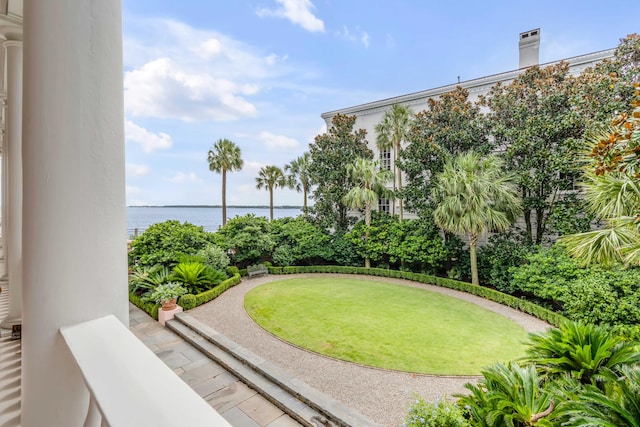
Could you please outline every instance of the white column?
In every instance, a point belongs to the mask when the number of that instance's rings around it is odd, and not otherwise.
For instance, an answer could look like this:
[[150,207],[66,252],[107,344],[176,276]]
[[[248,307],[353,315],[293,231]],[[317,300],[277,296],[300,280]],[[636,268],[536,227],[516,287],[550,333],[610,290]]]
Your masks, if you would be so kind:
[[10,279],[9,284],[9,311],[6,318],[0,322],[0,327],[8,329],[15,325],[21,324],[22,306],[22,284],[23,274],[22,237],[22,209],[23,199],[22,136],[23,54],[22,40],[8,40],[3,43],[6,50],[7,86],[6,131],[3,157],[7,156],[7,214],[7,218],[3,220],[3,232],[6,232],[6,242],[7,272]]
[[113,314],[128,326],[124,140],[121,1],[89,0],[30,0],[24,2],[24,102],[23,145],[24,189],[23,240],[24,265],[22,363],[22,427],[58,427],[81,426],[88,407],[88,395],[78,370],[59,332],[60,327]]
[[[8,197],[7,182],[8,178],[7,176],[8,164],[6,152],[6,134],[4,126],[0,131],[0,139],[2,146],[1,171],[0,197],[2,224],[2,258],[0,261],[0,281],[5,281],[8,279],[7,268],[7,231],[6,222],[8,215],[8,208],[7,201]],[[0,97],[0,102],[2,111],[0,114],[4,114],[4,109],[5,99]]]

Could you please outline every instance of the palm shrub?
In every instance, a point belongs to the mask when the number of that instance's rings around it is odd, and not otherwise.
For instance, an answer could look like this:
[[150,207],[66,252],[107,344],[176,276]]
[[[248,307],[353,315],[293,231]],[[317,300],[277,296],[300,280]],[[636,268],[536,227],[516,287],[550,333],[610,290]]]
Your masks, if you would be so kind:
[[129,291],[137,295],[141,295],[156,288],[158,286],[168,282],[170,278],[170,270],[162,265],[156,265],[151,267],[147,266],[138,266],[134,267],[132,272],[129,276]]
[[539,334],[530,334],[529,339],[530,345],[526,352],[526,360],[536,364],[543,376],[553,379],[569,376],[584,385],[590,384],[603,389],[606,378],[604,374],[608,372],[620,372],[623,367],[628,366],[634,367],[640,363],[640,348],[637,343],[626,341],[605,327],[566,321],[558,328]]
[[562,425],[567,426],[628,427],[640,427],[640,370],[636,367],[623,366],[620,370],[620,375],[607,375],[609,380],[604,392],[596,387],[589,385],[575,394],[572,399],[560,406],[558,415],[565,417],[566,421]]
[[481,427],[507,427],[552,426],[553,424],[549,417],[553,416],[554,403],[552,399],[552,394],[541,380],[534,365],[529,365],[522,367],[514,363],[508,365],[496,364],[484,369],[482,373],[483,377],[476,385],[468,383],[464,385],[472,394],[460,397],[459,405],[465,407],[471,425]]
[[209,289],[223,281],[227,276],[223,273],[215,270],[199,262],[182,262],[175,266],[171,278],[185,285],[190,293],[196,294],[204,290]]

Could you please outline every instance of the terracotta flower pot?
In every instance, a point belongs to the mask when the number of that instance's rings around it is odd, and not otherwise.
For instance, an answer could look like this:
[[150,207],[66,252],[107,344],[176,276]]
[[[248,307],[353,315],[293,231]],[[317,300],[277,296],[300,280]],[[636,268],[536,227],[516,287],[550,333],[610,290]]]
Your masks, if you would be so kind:
[[175,309],[177,304],[176,303],[176,298],[172,298],[172,299],[164,301],[163,300],[161,304],[162,306],[162,310],[165,311],[169,311]]

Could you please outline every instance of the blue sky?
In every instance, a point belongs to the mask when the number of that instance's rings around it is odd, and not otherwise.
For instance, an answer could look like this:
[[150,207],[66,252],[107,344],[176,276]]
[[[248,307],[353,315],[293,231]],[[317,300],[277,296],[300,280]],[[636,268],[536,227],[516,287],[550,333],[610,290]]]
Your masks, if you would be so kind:
[[[620,1],[536,1],[322,0],[123,0],[125,119],[127,177],[127,205],[155,205],[178,204],[208,205],[221,203],[221,175],[208,171],[207,152],[216,140],[227,137],[240,146],[245,163],[244,170],[228,174],[227,204],[269,205],[268,191],[255,189],[255,179],[261,167],[270,164],[281,167],[307,150],[314,137],[326,130],[320,113],[413,92],[462,81],[518,68],[518,33],[536,28],[541,28],[540,59],[542,63],[615,47],[621,37],[640,30],[637,18],[638,0]],[[277,189],[274,196],[276,205],[302,205],[302,195],[291,190]]]

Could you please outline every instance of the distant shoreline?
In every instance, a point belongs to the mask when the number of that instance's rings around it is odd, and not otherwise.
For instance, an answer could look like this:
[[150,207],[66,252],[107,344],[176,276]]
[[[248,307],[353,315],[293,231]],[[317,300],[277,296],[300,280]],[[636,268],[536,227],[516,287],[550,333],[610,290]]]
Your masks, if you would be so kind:
[[[221,208],[221,205],[136,205],[134,206],[127,206],[127,208]],[[227,205],[227,208],[252,209],[256,208],[261,209],[268,209],[271,208],[267,205],[259,205],[255,206],[245,205]],[[284,205],[280,206],[274,206],[273,209],[302,209],[302,206],[295,206]]]

